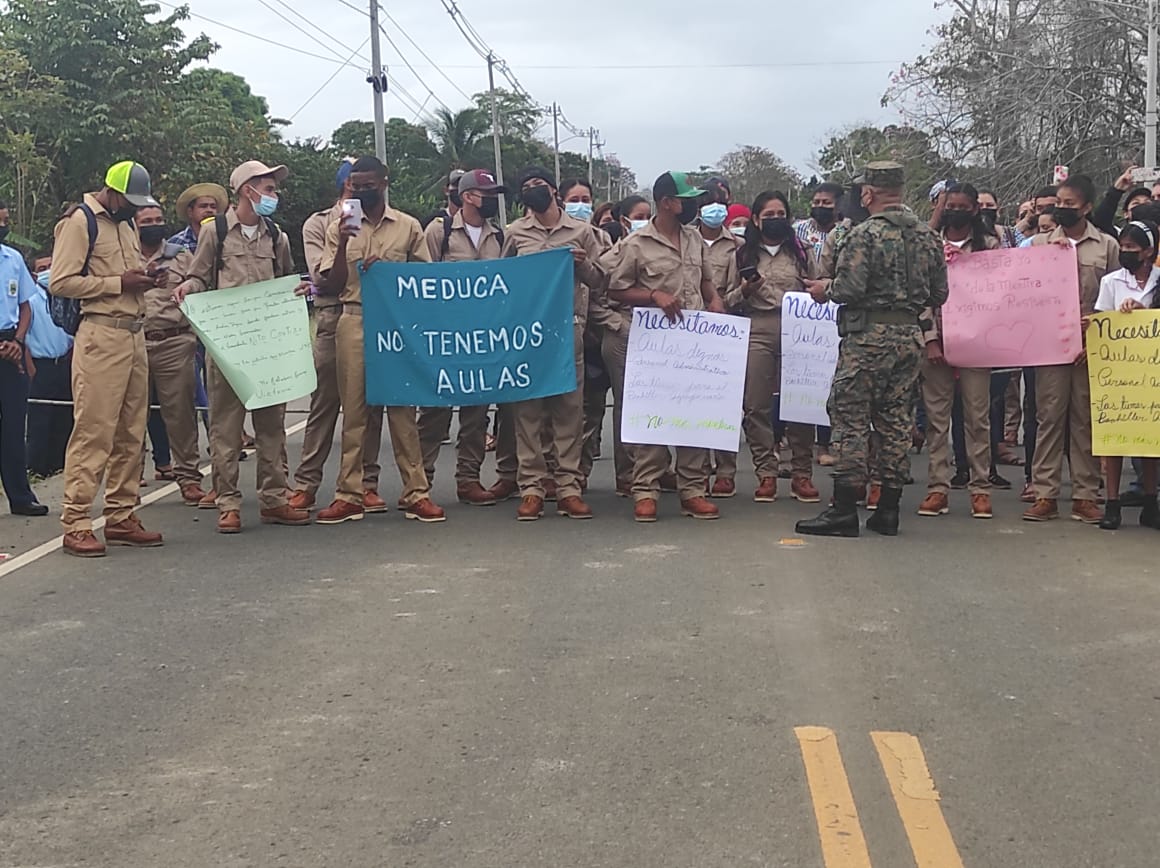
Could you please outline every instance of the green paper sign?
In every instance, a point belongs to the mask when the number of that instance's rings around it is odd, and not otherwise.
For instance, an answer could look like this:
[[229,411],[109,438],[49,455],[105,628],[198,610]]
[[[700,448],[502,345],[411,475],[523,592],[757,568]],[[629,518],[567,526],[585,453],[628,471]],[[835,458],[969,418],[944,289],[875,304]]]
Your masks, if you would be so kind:
[[301,279],[296,275],[255,284],[188,295],[182,305],[183,312],[240,400],[249,411],[288,402],[311,394],[317,386],[306,300],[293,294]]

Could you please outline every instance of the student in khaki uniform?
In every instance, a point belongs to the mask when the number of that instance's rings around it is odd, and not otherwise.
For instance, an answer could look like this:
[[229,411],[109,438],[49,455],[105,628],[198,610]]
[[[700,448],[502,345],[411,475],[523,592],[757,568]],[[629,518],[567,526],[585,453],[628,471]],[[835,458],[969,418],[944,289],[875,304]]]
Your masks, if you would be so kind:
[[[258,161],[247,161],[231,172],[230,187],[238,197],[236,205],[201,229],[196,250],[185,280],[174,291],[174,299],[179,305],[188,293],[246,286],[295,273],[288,238],[268,219],[278,208],[278,186],[289,174],[285,166],[270,167]],[[239,486],[239,463],[246,409],[212,358],[208,360],[210,406],[210,444],[218,497],[219,518],[216,531],[225,534],[240,533],[242,496]],[[257,480],[261,523],[298,526],[309,524],[309,515],[288,505],[285,457],[284,403],[250,411],[254,427],[257,456]],[[225,238],[219,242],[218,221],[225,221]],[[301,295],[306,289],[300,285],[297,291]]]
[[[609,296],[607,289],[600,296],[608,314],[602,316],[603,327],[601,343],[601,354],[610,378],[613,397],[614,444],[620,444],[620,452],[614,453],[617,496],[631,498],[636,446],[623,443],[621,436],[623,394],[631,313],[630,307]],[[600,259],[601,269],[610,276],[618,263],[625,245],[632,232],[649,225],[652,212],[650,203],[641,196],[631,196],[619,203],[620,221],[625,233]]]
[[[315,505],[317,493],[322,481],[324,466],[330,454],[341,407],[338,385],[336,354],[336,328],[343,309],[338,297],[322,295],[316,292],[314,300],[315,335],[313,345],[313,353],[318,385],[312,394],[299,465],[294,475],[295,490],[289,504],[296,509],[310,509]],[[350,157],[340,164],[336,177],[339,198],[332,207],[312,214],[305,222],[302,230],[305,259],[313,286],[320,287],[323,281],[320,268],[325,249],[326,232],[330,225],[341,217],[341,201],[351,197],[348,180],[354,160]],[[373,513],[385,513],[389,508],[378,492],[383,411],[381,407],[368,408],[363,466],[365,511]]]
[[[713,275],[713,283],[722,299],[736,281],[737,255],[740,239],[725,228],[730,192],[723,180],[714,178],[704,184],[708,201],[702,204],[696,226],[706,245],[705,253]],[[727,498],[735,495],[735,479],[737,467],[737,453],[710,450],[709,473],[715,468],[716,478],[709,493],[716,498]]]
[[[146,292],[145,336],[152,392],[156,396],[169,439],[175,474],[184,504],[196,507],[206,495],[200,484],[198,427],[196,409],[196,359],[197,339],[184,315],[173,300],[172,290],[184,280],[194,256],[187,249],[165,241],[166,228],[163,222],[146,226],[139,214],[139,229],[143,254],[150,261],[166,269],[167,278],[164,284]],[[224,212],[228,205],[228,195],[223,187],[215,184],[205,186],[212,189],[216,213]],[[178,213],[182,212],[188,194],[189,189],[178,199]]]
[[[1023,513],[1024,520],[1040,522],[1057,518],[1065,439],[1069,438],[1069,463],[1072,486],[1072,519],[1097,525],[1103,516],[1097,502],[1101,467],[1092,450],[1091,397],[1085,353],[1081,353],[1074,364],[1035,368],[1035,393],[1038,427],[1032,472],[1037,501]],[[1115,239],[1099,231],[1087,218],[1093,207],[1095,188],[1090,178],[1076,174],[1059,186],[1054,214],[1058,228],[1048,235],[1035,235],[1032,247],[1050,243],[1074,247],[1078,261],[1081,316],[1093,314],[1102,276],[1119,269],[1119,246]]]
[[[504,249],[504,256],[524,255],[552,249],[571,248],[574,262],[574,355],[576,366],[576,389],[566,394],[523,401],[514,405],[518,462],[518,481],[522,499],[516,515],[519,521],[534,521],[542,516],[545,496],[545,482],[550,473],[556,484],[558,514],[575,519],[592,518],[592,510],[581,496],[584,483],[581,467],[582,461],[584,416],[583,409],[583,337],[588,311],[588,287],[603,285],[604,276],[597,263],[603,248],[595,227],[568,215],[560,204],[556,179],[547,169],[532,165],[519,174],[519,195],[529,213],[510,226]],[[557,467],[550,468],[546,453],[553,452]],[[551,431],[552,447],[549,451],[545,436],[548,425]]]
[[84,195],[84,204],[96,222],[96,238],[90,250],[88,214],[80,206],[71,210],[56,226],[50,293],[80,300],[82,317],[74,343],[72,373],[75,422],[66,453],[62,515],[64,552],[81,557],[101,557],[107,548],[92,532],[91,510],[104,478],[105,539],[108,544],[149,547],[162,545],[162,534],[146,531],[133,511],[138,503],[141,460],[148,409],[148,364],[144,332],[145,292],[165,279],[148,274],[141,266],[140,242],[132,220],[138,207],[155,206],[148,172],[137,163],[123,162],[110,167],[100,192]]
[[[705,191],[692,186],[684,173],[667,172],[659,177],[652,188],[657,214],[648,225],[631,234],[625,243],[608,283],[610,300],[624,307],[657,307],[673,322],[684,317],[683,311],[707,310],[723,314],[725,307],[713,283],[713,274],[705,253],[705,244],[696,228],[689,225],[698,216],[697,200]],[[701,519],[716,519],[720,512],[706,497],[708,485],[707,469],[708,449],[676,447],[677,476],[683,515]],[[661,478],[669,467],[669,452],[665,446],[635,445],[634,450],[634,518],[641,522],[656,522]]]
[[[990,393],[991,371],[985,368],[952,368],[944,357],[941,336],[941,307],[924,313],[919,319],[932,322],[932,328],[922,336],[926,348],[921,375],[921,395],[926,411],[926,441],[929,453],[928,494],[918,508],[918,515],[932,517],[948,514],[952,474],[950,436],[956,381],[962,400],[965,446],[970,467],[969,491],[972,518],[990,519],[992,515],[990,469],[992,465],[990,425]],[[999,238],[986,229],[979,216],[978,192],[970,184],[955,184],[947,187],[940,195],[934,211],[947,257],[956,257],[974,252],[1000,248]]]
[[[439,227],[438,232],[425,232],[425,242],[432,262],[452,262],[475,261],[501,258],[504,234],[492,221],[498,216],[499,194],[509,194],[489,173],[477,169],[463,173],[458,181],[459,207],[454,216],[430,224]],[[456,481],[457,497],[460,502],[476,506],[492,506],[511,497],[516,490],[517,463],[515,445],[514,421],[509,407],[500,407],[496,453],[499,481],[489,490],[481,484],[481,470],[485,458],[490,404],[459,407]],[[436,463],[442,442],[449,434],[453,410],[449,407],[421,408],[418,423],[425,471],[429,483],[433,483]]]
[[[773,418],[781,406],[774,396],[780,392],[781,354],[781,313],[783,298],[788,291],[805,291],[804,281],[815,275],[813,256],[798,241],[792,227],[787,199],[781,192],[760,193],[752,207],[752,215],[738,259],[740,268],[725,299],[726,306],[745,315],[751,321],[744,401],[744,429],[751,451],[758,483],[753,497],[756,502],[776,501],[779,462],[777,437],[774,432]],[[812,482],[813,426],[790,421],[786,425],[786,435],[791,452],[792,472],[791,495],[803,503],[819,503],[820,495]]]
[[[364,518],[366,489],[363,474],[368,409],[366,393],[361,282],[358,264],[368,267],[379,261],[431,261],[418,220],[386,206],[387,175],[385,166],[375,157],[363,156],[352,167],[349,182],[353,197],[361,201],[363,216],[358,227],[339,219],[329,225],[325,251],[319,269],[324,279],[320,288],[323,295],[339,298],[344,307],[336,329],[337,370],[342,410],[342,456],[335,501],[316,515],[319,524],[335,524]],[[415,407],[388,407],[386,413],[394,454],[404,488],[399,504],[407,518],[427,522],[445,521],[444,511],[430,500],[430,487],[424,471]]]

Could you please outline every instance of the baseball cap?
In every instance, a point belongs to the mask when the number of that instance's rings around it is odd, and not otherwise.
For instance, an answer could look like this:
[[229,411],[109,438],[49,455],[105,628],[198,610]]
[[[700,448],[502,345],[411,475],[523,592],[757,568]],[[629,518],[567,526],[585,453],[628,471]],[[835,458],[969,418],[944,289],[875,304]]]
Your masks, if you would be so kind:
[[347,157],[339,166],[336,175],[336,187],[338,191],[342,191],[348,178],[351,173],[355,159],[351,157]]
[[231,173],[229,181],[231,189],[236,193],[246,184],[255,178],[266,176],[273,176],[276,183],[282,183],[289,174],[287,167],[283,165],[270,167],[260,161],[254,160],[242,163]]
[[455,169],[450,172],[448,178],[448,187],[454,190],[458,190],[458,186],[461,179],[466,173],[465,170],[459,169]]
[[682,198],[695,198],[705,194],[705,190],[694,186],[689,182],[687,173],[678,172],[666,172],[657,178],[653,186],[653,199],[659,203],[662,199],[671,197]]
[[130,204],[136,207],[160,207],[158,202],[151,196],[151,181],[147,170],[139,164],[132,161],[122,161],[110,167],[105,176],[105,186],[123,195]]
[[554,189],[558,189],[557,181],[553,173],[544,167],[540,166],[529,166],[522,170],[517,177],[517,189],[522,190],[527,182],[535,178],[542,180]]
[[497,183],[493,175],[481,169],[476,169],[464,173],[458,182],[458,191],[460,195],[471,190],[477,190],[487,195],[509,194],[507,188]]

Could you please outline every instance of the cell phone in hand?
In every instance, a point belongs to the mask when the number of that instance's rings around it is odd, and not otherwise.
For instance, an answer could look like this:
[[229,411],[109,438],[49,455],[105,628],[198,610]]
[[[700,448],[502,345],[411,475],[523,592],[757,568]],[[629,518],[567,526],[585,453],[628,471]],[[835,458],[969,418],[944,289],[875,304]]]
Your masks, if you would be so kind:
[[750,265],[752,266],[747,266],[740,269],[740,275],[744,280],[749,281],[755,280],[758,276],[758,270],[756,266]]
[[344,199],[341,207],[343,224],[356,229],[360,228],[363,215],[361,200],[357,199]]
[[1067,181],[1069,177],[1069,167],[1065,165],[1055,165],[1053,173],[1052,185],[1060,185]]

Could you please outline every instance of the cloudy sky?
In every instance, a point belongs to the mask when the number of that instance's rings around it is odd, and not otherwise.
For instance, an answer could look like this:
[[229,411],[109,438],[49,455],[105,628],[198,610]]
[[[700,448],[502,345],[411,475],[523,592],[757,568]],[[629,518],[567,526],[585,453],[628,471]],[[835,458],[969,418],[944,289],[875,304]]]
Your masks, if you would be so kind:
[[[764,145],[807,172],[819,146],[833,131],[861,122],[883,123],[898,119],[895,110],[878,105],[892,71],[930,45],[929,29],[947,14],[934,8],[934,0],[764,2],[653,0],[569,3],[516,0],[457,0],[463,15],[540,103],[558,101],[567,118],[579,128],[596,127],[607,146],[646,183],[667,169],[693,169],[712,162],[739,143]],[[269,102],[274,116],[294,117],[289,136],[324,136],[349,118],[371,118],[370,90],[364,79],[370,56],[364,0],[186,0],[194,17],[186,24],[187,32],[203,31],[222,46],[212,65],[239,73]],[[384,26],[402,54],[383,42],[383,60],[400,91],[386,98],[387,115],[415,119],[444,103],[456,110],[487,85],[486,64],[470,49],[440,0],[383,0]],[[587,151],[586,139],[561,144],[564,150]],[[247,34],[281,42],[295,51],[276,48]]]

